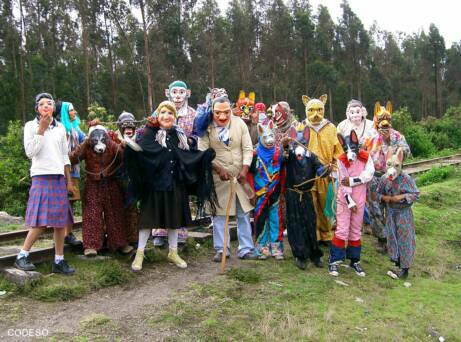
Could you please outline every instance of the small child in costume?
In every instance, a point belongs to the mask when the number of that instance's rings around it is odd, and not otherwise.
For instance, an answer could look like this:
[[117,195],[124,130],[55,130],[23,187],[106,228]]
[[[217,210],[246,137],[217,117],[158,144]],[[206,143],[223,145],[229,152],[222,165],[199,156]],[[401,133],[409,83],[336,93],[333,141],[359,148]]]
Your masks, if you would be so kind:
[[256,234],[256,247],[262,259],[272,256],[278,260],[283,260],[283,232],[284,228],[283,224],[281,198],[282,193],[281,169],[283,157],[283,150],[280,146],[275,144],[275,136],[273,131],[274,125],[271,120],[266,124],[257,124],[259,139],[250,169],[250,171],[253,175],[253,179],[256,196],[256,203],[254,211],[254,218]]
[[398,268],[399,270],[389,271],[388,275],[395,279],[398,278],[407,278],[413,261],[416,247],[416,241],[414,220],[412,210],[412,204],[419,199],[419,192],[413,178],[404,172],[402,172],[402,167],[404,156],[404,150],[400,147],[397,149],[390,149],[387,154],[386,159],[386,173],[381,177],[381,181],[377,190],[377,199],[385,203],[387,207],[387,215],[385,229],[385,233],[387,237],[387,248],[390,259]]
[[350,265],[359,276],[365,276],[365,272],[360,265],[361,245],[361,231],[363,220],[367,188],[366,184],[372,179],[374,172],[374,168],[373,161],[366,151],[359,149],[359,140],[355,131],[352,129],[350,135],[346,138],[339,134],[338,138],[343,148],[344,152],[338,157],[338,173],[340,184],[337,199],[337,208],[336,217],[337,225],[330,249],[329,265],[328,270],[330,275],[335,276],[339,276],[339,264],[343,262],[346,258],[350,260]]

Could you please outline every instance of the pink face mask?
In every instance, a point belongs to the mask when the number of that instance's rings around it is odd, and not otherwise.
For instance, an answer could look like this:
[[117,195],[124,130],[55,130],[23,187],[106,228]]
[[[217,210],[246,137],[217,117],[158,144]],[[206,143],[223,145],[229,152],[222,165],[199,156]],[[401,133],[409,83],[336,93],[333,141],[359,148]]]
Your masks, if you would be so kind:
[[349,119],[352,123],[353,124],[357,126],[362,122],[363,116],[362,107],[357,106],[353,106],[348,108],[348,117]]

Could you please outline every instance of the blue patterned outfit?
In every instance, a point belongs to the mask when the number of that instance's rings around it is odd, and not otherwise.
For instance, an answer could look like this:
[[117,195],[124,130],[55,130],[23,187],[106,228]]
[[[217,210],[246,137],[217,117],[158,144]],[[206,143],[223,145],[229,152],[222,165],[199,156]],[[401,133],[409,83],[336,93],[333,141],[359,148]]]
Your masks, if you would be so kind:
[[381,201],[383,195],[390,196],[394,196],[404,194],[405,198],[399,203],[387,203],[387,216],[384,230],[387,238],[387,245],[388,253],[392,261],[399,262],[402,269],[409,268],[413,262],[416,246],[416,241],[414,220],[412,210],[412,204],[419,199],[419,193],[414,180],[411,176],[402,172],[395,180],[391,181],[386,176],[382,176],[379,184],[377,188],[377,200]]

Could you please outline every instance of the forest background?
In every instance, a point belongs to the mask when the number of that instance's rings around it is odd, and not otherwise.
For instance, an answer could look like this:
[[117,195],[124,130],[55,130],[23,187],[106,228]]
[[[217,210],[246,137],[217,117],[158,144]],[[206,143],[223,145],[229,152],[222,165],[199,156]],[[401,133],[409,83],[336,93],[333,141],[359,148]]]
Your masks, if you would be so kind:
[[87,119],[89,114],[115,118],[124,110],[132,112],[140,119],[150,114],[155,105],[165,99],[164,90],[172,80],[179,79],[186,81],[192,90],[190,105],[204,102],[208,87],[226,87],[231,98],[236,100],[239,89],[256,92],[256,101],[268,104],[283,100],[288,101],[299,119],[304,118],[303,93],[315,98],[325,93],[329,97],[325,114],[335,123],[344,119],[346,103],[352,98],[360,99],[367,107],[371,119],[374,102],[391,100],[397,109],[393,125],[405,134],[415,157],[427,157],[441,150],[461,148],[461,40],[448,47],[436,26],[430,23],[428,32],[406,33],[387,32],[374,25],[367,30],[346,0],[341,3],[342,14],[335,23],[326,6],[312,7],[307,0],[231,0],[223,13],[216,0],[1,0],[0,12],[0,209],[23,215],[27,195],[29,162],[23,153],[21,125],[33,117],[34,95],[45,90],[59,99],[72,102],[82,118]]

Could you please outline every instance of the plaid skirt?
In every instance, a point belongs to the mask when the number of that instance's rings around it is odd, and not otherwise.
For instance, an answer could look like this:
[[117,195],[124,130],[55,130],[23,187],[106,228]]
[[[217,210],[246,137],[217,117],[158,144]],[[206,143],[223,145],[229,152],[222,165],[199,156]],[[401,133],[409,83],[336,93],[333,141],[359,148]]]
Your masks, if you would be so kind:
[[49,227],[62,228],[73,223],[73,215],[69,200],[65,179],[64,175],[40,175],[32,177],[32,184],[29,192],[29,196],[26,213],[25,222],[26,226],[31,227]]

